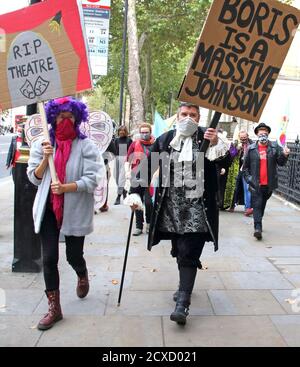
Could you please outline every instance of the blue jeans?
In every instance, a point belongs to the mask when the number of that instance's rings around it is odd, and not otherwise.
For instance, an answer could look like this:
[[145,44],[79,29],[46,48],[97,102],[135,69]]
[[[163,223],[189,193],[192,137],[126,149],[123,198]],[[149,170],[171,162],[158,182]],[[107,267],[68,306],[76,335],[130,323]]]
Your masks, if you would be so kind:
[[248,188],[248,184],[246,182],[244,177],[242,177],[243,184],[244,198],[245,209],[247,209],[251,208],[251,193]]
[[252,195],[253,204],[253,208],[254,228],[262,230],[262,219],[264,215],[266,204],[268,200],[271,196],[273,191],[269,192],[268,187],[269,186],[260,186],[259,190],[254,192]]

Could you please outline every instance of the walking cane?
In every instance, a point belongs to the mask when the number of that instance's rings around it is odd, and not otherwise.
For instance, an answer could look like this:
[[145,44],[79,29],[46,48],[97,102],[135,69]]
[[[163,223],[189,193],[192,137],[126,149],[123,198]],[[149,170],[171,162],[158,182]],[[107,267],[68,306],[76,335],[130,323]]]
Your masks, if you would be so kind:
[[131,235],[133,222],[134,214],[134,210],[132,210],[132,214],[131,215],[129,229],[128,233],[127,242],[126,248],[124,261],[122,275],[119,294],[117,307],[118,306],[119,308],[121,301],[122,293],[124,280],[125,276],[127,262],[129,247]]

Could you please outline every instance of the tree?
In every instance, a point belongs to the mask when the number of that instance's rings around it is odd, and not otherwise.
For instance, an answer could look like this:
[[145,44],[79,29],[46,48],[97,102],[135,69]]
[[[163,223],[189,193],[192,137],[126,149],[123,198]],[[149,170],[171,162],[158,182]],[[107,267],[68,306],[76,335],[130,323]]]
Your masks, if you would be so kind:
[[131,111],[132,129],[136,128],[145,119],[144,108],[143,93],[141,85],[140,74],[140,62],[139,49],[138,34],[136,18],[136,0],[128,0],[128,62],[129,60],[128,69],[128,89],[130,97],[131,107]]
[[[143,96],[146,120],[152,121],[152,113],[157,108],[161,114],[167,116],[170,102],[170,92],[174,94],[173,105],[173,111],[177,106],[176,98],[193,53],[196,42],[200,34],[212,0],[135,0],[136,20],[136,32],[139,42],[138,54],[136,40],[134,48],[138,60],[134,68],[136,75],[139,75],[140,81],[139,96]],[[111,21],[109,55],[109,71],[107,76],[100,79],[99,84],[102,88],[103,93],[108,99],[113,105],[119,97],[120,84],[120,73],[121,63],[120,52],[122,45],[123,21],[123,1],[113,1]],[[282,0],[282,2],[291,4],[291,0]],[[129,64],[132,71],[131,60]],[[131,39],[128,46],[131,47]],[[132,104],[132,95],[130,98]]]
[[200,1],[188,0],[190,1],[160,0],[153,0],[151,1],[140,1],[137,7],[138,26],[141,35],[139,40],[143,40],[141,50],[141,58],[143,62],[141,66],[141,77],[144,88],[144,97],[147,116],[151,116],[152,112],[156,108],[165,115],[169,109],[170,91],[176,96],[178,92],[188,64],[192,56],[194,46],[202,28],[210,3],[208,0]]
[[[191,58],[196,41],[199,35],[210,4],[209,0],[135,0],[137,25],[136,32],[139,42],[138,55],[136,40],[134,46],[134,50],[138,60],[135,65],[135,75],[139,75],[141,88],[137,94],[143,97],[147,121],[152,121],[152,113],[156,107],[161,113],[166,115],[169,107],[170,94],[171,90],[175,97],[179,89],[187,66]],[[104,94],[112,104],[119,96],[119,90],[121,61],[120,52],[122,45],[123,21],[123,2],[113,1],[112,6],[109,54],[109,68],[108,75],[100,79],[98,83],[101,87]],[[144,111],[141,117],[137,117],[140,121],[144,118]],[[130,38],[129,43],[130,48],[132,42]],[[133,98],[130,94],[131,104]],[[131,77],[128,81],[129,88]],[[129,61],[130,68],[133,66]]]

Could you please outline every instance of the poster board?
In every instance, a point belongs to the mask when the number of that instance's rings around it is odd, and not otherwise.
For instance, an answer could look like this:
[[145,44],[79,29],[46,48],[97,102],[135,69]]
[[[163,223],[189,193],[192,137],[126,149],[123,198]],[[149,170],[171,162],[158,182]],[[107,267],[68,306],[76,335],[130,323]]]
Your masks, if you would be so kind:
[[109,35],[109,31],[111,8],[111,0],[82,0],[85,27],[87,38],[89,57],[93,76],[97,77],[107,75],[108,69],[108,57]]
[[201,35],[197,43],[191,64],[182,84],[178,97],[180,101],[186,101],[212,110],[248,120],[258,122],[274,85],[300,22],[300,10],[274,0],[258,1],[260,0],[235,1],[229,0],[221,1],[215,0],[212,5]]
[[58,0],[48,0],[7,14],[1,15],[0,20],[1,29],[5,31],[5,52],[0,52],[0,109],[6,109],[35,103],[84,91],[92,88],[92,82],[87,50],[86,38],[84,32],[81,2],[77,0],[62,1]]

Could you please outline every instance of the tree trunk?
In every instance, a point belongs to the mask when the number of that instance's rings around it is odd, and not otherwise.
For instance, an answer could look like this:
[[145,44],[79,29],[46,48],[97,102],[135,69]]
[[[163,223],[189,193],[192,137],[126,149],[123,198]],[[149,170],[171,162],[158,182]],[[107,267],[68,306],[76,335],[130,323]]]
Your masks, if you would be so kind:
[[140,123],[145,120],[144,104],[143,97],[143,93],[140,80],[140,71],[139,50],[138,35],[137,31],[136,14],[135,8],[136,0],[129,0],[128,3],[128,56],[129,60],[128,75],[128,89],[130,97],[131,105],[131,118],[132,122],[131,129],[136,129]]
[[151,114],[151,106],[152,98],[151,94],[152,88],[152,73],[151,60],[152,62],[151,55],[151,44],[149,38],[147,40],[146,46],[147,46],[145,58],[145,84],[143,93],[145,110],[146,112]]

